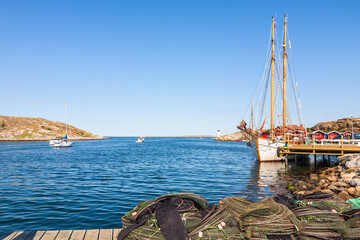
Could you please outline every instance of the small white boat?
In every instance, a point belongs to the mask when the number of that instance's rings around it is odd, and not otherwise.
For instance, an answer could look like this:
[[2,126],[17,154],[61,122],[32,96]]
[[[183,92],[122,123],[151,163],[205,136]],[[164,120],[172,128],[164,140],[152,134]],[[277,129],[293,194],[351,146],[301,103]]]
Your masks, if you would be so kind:
[[143,143],[144,141],[144,139],[141,135],[141,138],[140,136],[136,142],[137,143]]
[[59,148],[64,147],[71,147],[73,142],[69,141],[66,139],[61,139],[61,140],[57,142],[53,142],[55,143],[51,146]]
[[54,146],[55,143],[59,143],[60,142],[60,138],[54,138],[56,139],[52,139],[49,141],[49,145],[51,146]]
[[65,137],[52,139],[49,141],[49,145],[53,147],[71,147],[71,146],[73,142],[69,141],[67,135],[67,104],[65,100],[65,110],[66,124],[66,132]]

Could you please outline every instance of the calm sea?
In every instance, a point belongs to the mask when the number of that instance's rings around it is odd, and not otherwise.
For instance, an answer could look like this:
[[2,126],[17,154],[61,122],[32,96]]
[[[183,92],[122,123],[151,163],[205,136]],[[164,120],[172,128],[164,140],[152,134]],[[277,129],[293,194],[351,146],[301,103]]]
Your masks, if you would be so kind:
[[143,144],[135,144],[136,138],[111,138],[103,141],[94,141],[74,142],[73,148],[56,149],[49,146],[47,142],[0,142],[0,231],[29,230],[74,229],[114,228],[121,227],[121,217],[137,205],[139,201],[150,200],[164,194],[180,192],[191,192],[205,196],[210,203],[215,203],[225,197],[238,195],[257,200],[273,194],[273,190],[268,186],[274,184],[283,164],[273,164],[260,168],[246,144],[238,142],[216,142],[209,138],[147,138]]

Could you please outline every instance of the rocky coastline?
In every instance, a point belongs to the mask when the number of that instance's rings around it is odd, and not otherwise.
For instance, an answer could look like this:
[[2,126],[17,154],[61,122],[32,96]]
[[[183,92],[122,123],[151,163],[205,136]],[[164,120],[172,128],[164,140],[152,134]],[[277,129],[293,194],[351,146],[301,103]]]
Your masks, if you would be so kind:
[[20,117],[4,116],[0,116],[0,141],[48,141],[57,137],[64,137],[67,129],[68,135],[68,139],[73,141],[92,140],[99,140],[106,139],[102,136],[96,135],[81,129],[75,127],[61,122],[56,121],[52,121],[41,118]]
[[317,191],[321,191],[342,199],[347,200],[360,197],[360,154],[349,154],[342,156],[338,157],[338,165],[318,172],[312,173],[308,175],[303,176],[300,180],[290,183],[288,187],[290,192],[293,194],[310,194]]
[[216,141],[242,141],[244,138],[243,134],[240,132],[234,132],[236,133],[228,134],[224,135],[214,139]]

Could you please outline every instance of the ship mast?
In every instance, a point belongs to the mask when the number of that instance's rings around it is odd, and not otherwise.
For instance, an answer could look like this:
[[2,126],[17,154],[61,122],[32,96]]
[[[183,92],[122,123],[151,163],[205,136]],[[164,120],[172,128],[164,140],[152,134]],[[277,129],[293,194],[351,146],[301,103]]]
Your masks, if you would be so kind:
[[252,134],[254,131],[254,123],[253,108],[253,103],[251,100],[251,128]]
[[67,104],[66,100],[64,100],[65,104],[65,116],[66,130],[66,137],[67,135],[67,128],[68,130],[67,124],[68,120],[67,109]]
[[287,16],[285,15],[284,27],[284,31],[283,48],[283,135],[283,141],[287,140],[286,139],[286,100],[286,66],[287,60],[286,43],[287,25]]
[[272,39],[271,37],[272,44],[272,48],[271,67],[271,125],[270,123],[271,138],[273,141],[274,137],[274,78],[275,52],[275,43],[274,39],[275,33],[275,24],[274,17],[272,17]]

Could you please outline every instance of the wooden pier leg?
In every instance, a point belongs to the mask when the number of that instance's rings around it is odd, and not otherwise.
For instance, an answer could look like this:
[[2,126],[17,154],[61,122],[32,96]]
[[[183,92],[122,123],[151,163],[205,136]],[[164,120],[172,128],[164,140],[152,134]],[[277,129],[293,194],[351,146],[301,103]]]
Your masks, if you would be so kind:
[[316,164],[317,156],[318,155],[314,154],[314,164],[316,168]]

